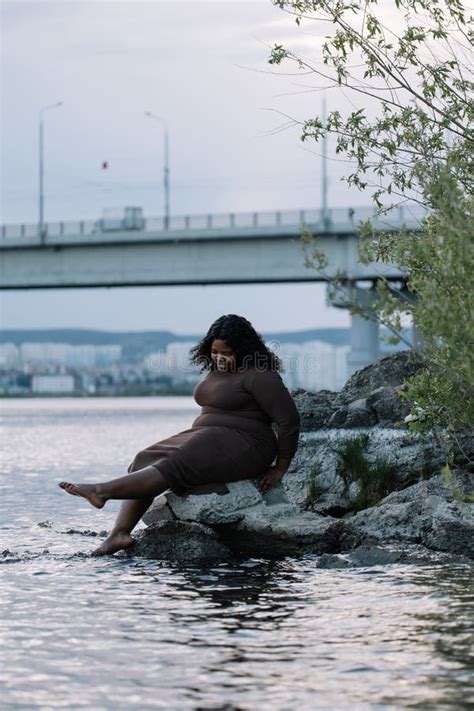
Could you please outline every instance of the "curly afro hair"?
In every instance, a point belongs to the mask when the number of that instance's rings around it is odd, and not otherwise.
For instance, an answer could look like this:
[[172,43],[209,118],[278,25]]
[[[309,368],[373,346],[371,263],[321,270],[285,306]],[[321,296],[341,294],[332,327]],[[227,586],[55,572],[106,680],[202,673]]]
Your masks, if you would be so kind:
[[217,339],[224,340],[234,351],[237,370],[252,367],[280,371],[284,370],[282,360],[274,353],[267,348],[261,336],[245,317],[234,314],[226,314],[215,320],[199,343],[190,349],[190,362],[197,366],[200,372],[214,369],[214,363],[211,356],[211,348],[213,341]]

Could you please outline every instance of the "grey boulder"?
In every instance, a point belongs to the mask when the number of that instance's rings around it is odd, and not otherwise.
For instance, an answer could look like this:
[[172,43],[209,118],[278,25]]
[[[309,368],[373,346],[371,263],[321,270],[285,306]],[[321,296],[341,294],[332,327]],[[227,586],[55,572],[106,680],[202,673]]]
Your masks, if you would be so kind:
[[380,388],[393,387],[403,385],[407,379],[423,368],[423,360],[412,351],[404,350],[378,359],[371,364],[355,372],[348,380],[338,395],[337,404],[346,405],[362,398],[366,398],[372,393]]
[[300,415],[301,421],[301,432],[317,430],[326,427],[329,420],[338,407],[336,403],[337,392],[326,390],[321,390],[317,392],[312,392],[299,388],[291,391],[294,400]]
[[378,461],[384,461],[392,466],[400,488],[429,472],[435,471],[445,463],[445,454],[434,437],[396,429],[375,427],[368,430],[364,429],[347,431],[342,429],[323,430],[309,433],[302,433],[298,450],[282,480],[287,501],[305,509],[309,507],[314,511],[322,513],[330,513],[335,509],[350,509],[358,493],[357,483],[347,486],[342,475],[340,458],[338,451],[354,438],[360,435],[368,435],[368,441],[365,455],[369,464],[373,465]]
[[450,563],[454,562],[469,563],[468,559],[463,556],[455,556],[442,552],[429,550],[423,546],[414,544],[403,544],[370,545],[364,544],[347,553],[337,554],[322,554],[316,564],[318,568],[329,569],[359,568],[381,566],[397,564],[408,565],[433,565]]
[[358,533],[354,531],[349,522],[308,512],[303,512],[293,505],[285,504],[262,504],[246,511],[242,519],[234,524],[223,524],[215,527],[224,543],[239,555],[257,555],[267,557],[308,553],[338,552],[347,548],[352,548],[362,540]]
[[232,559],[232,553],[224,544],[213,530],[200,524],[196,523],[177,521],[166,521],[147,526],[149,527],[138,532],[135,545],[123,552],[124,556],[129,557],[133,556],[185,564],[213,564],[217,562],[224,562]]
[[[421,544],[430,549],[452,553],[474,558],[474,504],[462,500],[465,495],[472,494],[474,486],[474,475],[468,471],[457,470],[453,475],[452,487],[448,487],[441,474],[436,475],[430,479],[411,486],[401,491],[390,494],[375,506],[359,512],[350,518],[351,524],[361,537],[367,537],[379,541],[396,541]],[[453,489],[458,492],[458,498],[453,494]]]

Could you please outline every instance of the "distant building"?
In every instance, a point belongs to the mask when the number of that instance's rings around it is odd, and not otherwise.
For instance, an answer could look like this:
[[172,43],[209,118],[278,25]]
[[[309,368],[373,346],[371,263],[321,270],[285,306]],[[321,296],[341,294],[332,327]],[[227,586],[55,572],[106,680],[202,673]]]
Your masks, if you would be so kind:
[[92,395],[96,393],[96,385],[94,379],[89,373],[85,372],[80,374],[79,381],[80,385],[83,391],[88,394]]
[[198,374],[198,370],[190,361],[190,349],[195,345],[195,341],[189,341],[185,342],[173,342],[167,345],[165,350],[150,353],[143,361],[143,366],[148,370],[156,374],[166,375],[183,381],[195,379]]
[[197,343],[194,341],[188,341],[184,342],[173,342],[167,345],[165,356],[165,364],[168,374],[173,375],[182,375],[183,379],[185,379],[191,375],[195,375],[197,372],[197,368],[190,361],[190,349]]
[[143,360],[142,365],[146,370],[151,372],[156,375],[161,375],[165,373],[165,355],[164,351],[150,352]]
[[31,390],[34,393],[62,394],[73,393],[75,389],[74,377],[71,375],[34,375],[32,379]]
[[70,346],[66,355],[66,364],[70,367],[76,367],[78,368],[83,367],[87,368],[94,367],[96,363],[96,346],[90,345],[80,345],[78,346]]
[[6,369],[15,367],[19,365],[20,359],[20,352],[18,347],[12,343],[8,342],[0,345],[0,368],[4,368]]
[[341,389],[346,380],[347,372],[346,357],[350,346],[334,346],[322,341],[315,340],[302,343],[282,343],[276,354],[282,359],[284,366],[282,378],[289,389],[303,388],[315,392],[322,389],[336,391]]
[[67,364],[72,367],[105,367],[120,362],[122,357],[122,347],[118,345],[103,346],[87,345],[81,345],[77,346],[71,346],[67,356]]
[[31,343],[25,342],[20,347],[20,356],[24,365],[59,365],[79,368],[84,367],[102,367],[121,362],[123,348],[119,345],[98,346],[89,344],[81,345],[73,345],[65,343]]
[[98,346],[96,347],[95,367],[103,367],[115,364],[121,362],[122,358],[122,346],[118,345],[109,345],[105,346]]
[[[316,391],[321,389],[340,390],[345,382],[347,370],[346,357],[350,346],[335,346],[322,341],[315,340],[302,343],[281,343],[278,349],[271,349],[283,360],[284,370],[281,374],[283,380],[289,389],[303,388],[312,391]],[[143,366],[156,374],[165,374],[170,376],[177,382],[199,380],[199,371],[190,361],[190,350],[195,344],[194,340],[187,342],[174,342],[169,344],[165,351],[152,352],[143,360]]]
[[32,343],[26,342],[21,344],[20,349],[21,359],[24,364],[60,364],[65,365],[67,354],[71,346],[66,343]]

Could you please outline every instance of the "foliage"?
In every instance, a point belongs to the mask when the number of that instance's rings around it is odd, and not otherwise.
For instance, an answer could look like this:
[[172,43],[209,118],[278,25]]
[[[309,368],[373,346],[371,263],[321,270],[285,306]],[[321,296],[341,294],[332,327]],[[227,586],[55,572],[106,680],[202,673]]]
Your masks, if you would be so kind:
[[[304,73],[323,79],[326,87],[338,87],[362,96],[363,106],[342,115],[339,110],[331,111],[325,119],[318,116],[303,121],[301,140],[318,139],[328,134],[336,135],[336,153],[343,154],[353,163],[354,170],[344,179],[361,189],[374,188],[373,199],[381,207],[383,194],[406,196],[420,189],[416,169],[417,161],[432,165],[445,160],[448,142],[473,141],[471,122],[473,107],[471,92],[474,87],[469,52],[473,37],[461,0],[447,0],[434,3],[430,0],[395,0],[387,17],[377,0],[355,1],[345,0],[272,0],[273,4],[294,15],[298,25],[304,20],[331,28],[333,33],[324,37],[319,61],[300,58],[280,45],[273,47],[268,63],[279,64],[284,60],[293,60]],[[460,164],[457,179],[466,187],[472,180],[467,161]]]
[[[372,290],[370,307],[352,304],[351,311],[382,322],[392,331],[394,341],[404,340],[403,325],[407,317],[414,320],[424,342],[425,369],[410,379],[406,395],[415,403],[409,426],[416,429],[443,428],[455,438],[456,432],[472,423],[474,386],[472,313],[474,304],[471,283],[474,263],[472,211],[473,127],[472,22],[460,0],[394,0],[390,5],[373,0],[273,0],[273,4],[294,15],[298,26],[303,22],[330,29],[323,41],[320,57],[315,61],[299,57],[281,45],[274,45],[269,61],[274,66],[290,59],[305,73],[324,80],[324,88],[352,93],[358,103],[344,115],[338,110],[330,111],[327,117],[312,117],[301,123],[301,141],[318,140],[328,135],[336,136],[336,151],[351,162],[352,168],[344,180],[362,190],[369,189],[380,214],[388,212],[397,200],[399,205],[413,200],[428,209],[416,232],[384,233],[375,231],[371,222],[361,225],[361,260],[400,264],[407,278],[399,285],[380,278]],[[327,264],[311,233],[302,234],[303,247],[313,247],[313,255],[305,261],[323,274]],[[348,282],[343,272],[329,278],[332,289],[344,289]]]
[[349,438],[338,445],[336,449],[340,462],[340,473],[347,489],[353,481],[358,483],[358,492],[352,504],[353,510],[358,511],[372,506],[390,493],[401,487],[396,475],[396,469],[393,463],[380,457],[372,464],[367,460],[366,451],[369,439],[366,433]]
[[363,434],[346,439],[336,447],[336,452],[339,456],[341,464],[341,475],[347,487],[353,481],[360,479],[364,479],[368,476],[369,466],[365,453],[369,440],[368,434]]
[[[446,486],[453,494],[457,502],[461,505],[474,503],[474,489],[465,494],[460,485],[455,482],[452,470],[450,466],[446,464],[441,470],[444,482]],[[465,511],[470,511],[466,507]]]
[[307,488],[307,507],[309,508],[313,507],[323,492],[317,482],[317,478],[321,472],[321,466],[320,462],[316,462],[311,469],[308,475]]
[[408,380],[405,395],[414,404],[410,427],[420,430],[436,427],[447,429],[452,433],[470,426],[474,420],[474,293],[471,287],[471,281],[474,270],[474,251],[473,246],[474,224],[472,218],[473,197],[465,195],[449,169],[456,157],[451,155],[447,165],[439,165],[436,174],[423,188],[432,210],[424,220],[423,231],[419,233],[401,233],[395,238],[386,234],[372,235],[365,241],[361,256],[363,261],[389,258],[404,267],[407,272],[408,297],[402,305],[399,294],[394,294],[389,285],[382,280],[376,291],[380,292],[379,311],[382,322],[391,324],[394,331],[398,326],[401,312],[413,319],[423,339],[423,353],[427,367]]

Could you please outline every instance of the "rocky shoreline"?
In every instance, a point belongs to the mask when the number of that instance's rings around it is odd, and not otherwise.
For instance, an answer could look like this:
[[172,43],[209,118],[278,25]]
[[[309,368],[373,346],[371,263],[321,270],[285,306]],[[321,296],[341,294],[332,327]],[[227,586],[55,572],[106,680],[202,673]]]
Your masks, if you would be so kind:
[[337,568],[402,563],[423,564],[474,559],[474,474],[472,470],[474,455],[473,432],[462,433],[463,454],[448,475],[444,469],[445,453],[441,444],[433,434],[421,434],[410,431],[404,421],[411,406],[402,396],[405,380],[422,365],[410,352],[401,352],[381,359],[354,374],[339,393],[324,391],[310,393],[300,389],[291,391],[302,418],[299,446],[290,468],[278,485],[262,496],[251,479],[227,484],[227,492],[190,495],[184,498],[171,494],[159,497],[143,519],[148,527],[138,533],[136,545],[124,554],[187,563],[209,563],[230,560],[241,556],[264,557],[310,554],[319,554],[318,567]]

